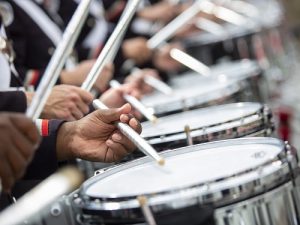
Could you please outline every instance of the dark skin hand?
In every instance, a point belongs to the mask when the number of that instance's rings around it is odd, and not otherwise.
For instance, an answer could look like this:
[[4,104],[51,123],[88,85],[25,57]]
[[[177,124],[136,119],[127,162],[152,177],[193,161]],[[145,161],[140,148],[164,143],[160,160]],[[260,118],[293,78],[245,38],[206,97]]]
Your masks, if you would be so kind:
[[4,192],[9,192],[16,180],[21,178],[23,176],[27,166],[33,158],[35,151],[39,144],[40,140],[40,136],[36,127],[34,123],[28,118],[21,114],[15,113],[0,113],[0,174],[2,185]]
[[64,123],[59,130],[57,144],[57,156],[59,160],[63,160],[75,158],[79,158],[91,161],[107,162],[107,163],[119,161],[136,149],[133,143],[122,134],[116,127],[115,122],[121,121],[121,122],[126,123],[139,133],[141,133],[141,124],[130,114],[131,110],[131,106],[128,103],[119,108],[102,110],[98,110],[77,121]]
[[[48,99],[42,111],[41,118],[46,119],[60,119],[65,120],[72,121],[80,119],[89,112],[89,103],[90,105],[94,97],[90,93],[85,91],[78,87],[70,85],[57,85],[54,86]],[[29,106],[34,95],[34,93],[26,92],[27,100]]]

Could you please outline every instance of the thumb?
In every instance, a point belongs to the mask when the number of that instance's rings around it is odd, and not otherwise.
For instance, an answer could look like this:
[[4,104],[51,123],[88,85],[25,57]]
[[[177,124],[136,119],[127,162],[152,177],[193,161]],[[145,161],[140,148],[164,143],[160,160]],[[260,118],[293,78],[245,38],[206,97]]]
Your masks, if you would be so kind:
[[131,109],[131,105],[127,103],[128,104],[126,104],[119,108],[107,109],[102,110],[98,110],[95,112],[98,119],[99,119],[104,122],[109,124],[112,123],[119,121],[120,121],[120,117],[122,114],[126,114],[130,113]]

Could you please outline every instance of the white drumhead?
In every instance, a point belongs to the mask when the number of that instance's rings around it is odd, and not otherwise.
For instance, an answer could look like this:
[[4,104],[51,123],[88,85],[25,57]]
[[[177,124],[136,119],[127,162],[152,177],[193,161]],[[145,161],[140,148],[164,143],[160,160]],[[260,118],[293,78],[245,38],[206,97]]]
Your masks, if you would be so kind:
[[[249,60],[245,59],[246,60],[241,60],[232,62],[228,62],[224,63],[211,67],[212,72],[212,76],[216,78],[223,79],[245,80],[249,77],[255,76],[259,74],[261,69],[259,68],[258,64],[254,61]],[[173,87],[180,87],[189,86],[194,83],[201,82],[204,78],[200,75],[194,72],[187,72],[189,73],[182,74],[176,77],[173,77],[170,82]]]
[[206,108],[189,111],[159,118],[156,124],[150,122],[146,122],[142,123],[143,131],[142,136],[147,138],[155,136],[160,136],[169,134],[176,133],[184,132],[184,128],[187,124],[193,130],[198,128],[210,126],[218,124],[223,124],[228,121],[237,120],[257,112],[262,108],[262,105],[258,103],[233,103],[235,104],[230,104],[218,106],[214,106]]
[[227,146],[230,141],[224,142],[219,142],[218,146],[199,151],[194,151],[197,146],[188,147],[192,150],[183,154],[172,155],[166,158],[166,165],[162,168],[152,161],[141,165],[130,166],[101,179],[86,188],[85,193],[87,196],[103,198],[108,197],[123,197],[136,196],[146,194],[152,194],[184,188],[206,183],[238,174],[258,167],[268,162],[276,157],[281,151],[280,147],[273,143],[265,144],[259,142],[251,144],[243,144],[236,140],[232,143],[237,143]]
[[174,90],[174,95],[170,96],[163,94],[159,92],[156,92],[150,95],[143,97],[142,101],[145,105],[149,107],[153,107],[157,105],[162,105],[167,104],[173,102],[181,102],[187,99],[192,99],[195,97],[203,96],[207,95],[211,93],[215,94],[227,88],[236,83],[233,81],[222,81],[215,79],[202,79],[201,82],[194,82],[189,86],[180,87],[175,89]]
[[240,60],[231,62],[222,63],[212,67],[211,68],[214,75],[224,74],[228,76],[229,77],[234,77],[232,78],[238,77],[242,77],[256,75],[256,73],[260,71],[261,70],[259,66],[256,61],[245,59],[244,60]]

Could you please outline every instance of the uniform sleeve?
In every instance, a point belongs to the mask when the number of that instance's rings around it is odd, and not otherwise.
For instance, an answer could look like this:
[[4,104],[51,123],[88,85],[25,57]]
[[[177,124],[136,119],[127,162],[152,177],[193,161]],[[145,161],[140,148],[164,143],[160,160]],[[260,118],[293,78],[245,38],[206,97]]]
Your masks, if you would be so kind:
[[[43,138],[42,142],[37,150],[35,155],[32,161],[28,167],[25,174],[23,178],[16,183],[12,191],[13,196],[17,198],[20,197],[33,188],[57,170],[58,166],[58,163],[56,155],[56,146],[57,134],[60,127],[64,122],[59,120],[40,120],[37,122],[37,126],[41,125],[39,128]],[[0,198],[0,209],[6,206],[10,203],[3,201],[8,198]]]
[[46,68],[55,50],[55,47],[50,39],[44,33],[39,27],[21,8],[12,1],[10,2],[14,12],[14,19],[12,23],[6,28],[8,37],[13,41],[14,50],[16,55],[14,63],[16,69],[22,81],[24,86],[33,86],[36,88],[39,84],[42,78]]
[[9,91],[7,92],[0,92],[0,111],[19,112],[25,112],[27,107],[27,102],[25,94],[23,91]]
[[36,123],[38,128],[40,132],[43,137],[43,139],[31,163],[28,167],[25,175],[23,180],[39,180],[44,179],[56,171],[58,167],[58,162],[56,154],[56,146],[57,134],[60,127],[65,121],[59,120],[38,120]]

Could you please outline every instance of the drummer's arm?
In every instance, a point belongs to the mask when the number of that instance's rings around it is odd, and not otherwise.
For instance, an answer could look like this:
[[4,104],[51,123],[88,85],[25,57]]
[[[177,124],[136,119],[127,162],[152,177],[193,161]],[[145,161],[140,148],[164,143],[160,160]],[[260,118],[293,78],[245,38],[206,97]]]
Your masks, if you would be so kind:
[[58,160],[67,160],[75,158],[79,158],[90,161],[109,162],[115,162],[120,160],[137,148],[133,145],[133,143],[127,139],[124,135],[119,132],[114,124],[119,121],[126,123],[139,134],[141,131],[141,124],[130,114],[131,108],[129,104],[127,104],[119,108],[103,110],[97,110],[83,118],[77,121],[67,122],[62,124],[57,134],[56,149]]
[[43,138],[42,142],[36,153],[35,157],[29,166],[24,179],[44,179],[55,171],[58,167],[58,162],[62,161],[71,160],[75,158],[79,158],[92,161],[109,162],[114,162],[120,160],[135,149],[135,146],[124,136],[117,130],[114,123],[121,120],[121,122],[129,124],[133,129],[140,133],[141,131],[141,126],[139,122],[129,114],[131,110],[131,106],[127,104],[120,108],[104,110],[97,110],[78,121],[66,122],[59,120],[38,120],[37,125]]
[[65,121],[59,120],[36,120],[36,124],[39,130],[39,131],[43,138],[41,143],[35,154],[35,155],[28,167],[25,175],[23,179],[27,180],[40,180],[44,179],[50,175],[57,170],[59,160],[56,153],[57,149],[56,150],[57,135],[59,130]]
[[22,91],[1,91],[0,94],[0,111],[15,112],[25,112],[25,111],[27,107],[27,102],[25,93]]

